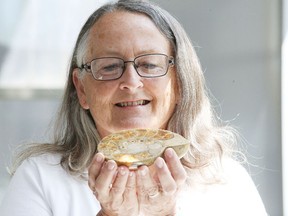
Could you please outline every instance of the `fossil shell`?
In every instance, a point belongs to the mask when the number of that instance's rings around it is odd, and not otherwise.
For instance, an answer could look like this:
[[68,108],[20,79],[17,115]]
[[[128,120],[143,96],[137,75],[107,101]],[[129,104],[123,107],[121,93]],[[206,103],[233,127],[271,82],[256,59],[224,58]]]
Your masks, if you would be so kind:
[[189,141],[180,135],[167,130],[147,129],[132,129],[130,130],[126,130],[120,131],[116,133],[111,134],[103,138],[98,145],[98,152],[102,152],[107,160],[115,160],[118,165],[124,165],[129,167],[129,169],[137,169],[138,166],[145,165],[149,166],[154,162],[157,157],[161,156],[166,148],[170,147],[174,149],[179,158],[183,157],[188,150],[190,145]]

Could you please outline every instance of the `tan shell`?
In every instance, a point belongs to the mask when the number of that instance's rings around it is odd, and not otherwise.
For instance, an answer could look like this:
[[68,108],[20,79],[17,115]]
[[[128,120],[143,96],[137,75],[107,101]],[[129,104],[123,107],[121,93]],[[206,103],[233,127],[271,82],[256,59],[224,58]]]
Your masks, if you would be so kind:
[[139,166],[144,165],[148,166],[152,164],[157,157],[161,156],[166,148],[170,147],[174,149],[179,158],[183,157],[188,150],[190,145],[189,141],[180,135],[167,130],[139,129],[133,129],[129,130],[126,130],[111,134],[103,138],[98,145],[98,152],[103,153],[106,159],[110,160],[115,160],[118,165],[123,165],[127,166],[131,169],[135,169]]

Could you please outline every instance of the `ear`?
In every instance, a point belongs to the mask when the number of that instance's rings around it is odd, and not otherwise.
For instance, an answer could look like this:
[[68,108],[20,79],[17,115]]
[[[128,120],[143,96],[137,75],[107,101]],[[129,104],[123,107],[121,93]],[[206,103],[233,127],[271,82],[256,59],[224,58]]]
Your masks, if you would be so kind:
[[85,90],[85,88],[82,81],[79,77],[79,70],[78,68],[74,68],[72,76],[73,76],[73,82],[76,89],[77,94],[78,98],[80,104],[83,109],[89,109],[89,104],[87,102],[87,98]]

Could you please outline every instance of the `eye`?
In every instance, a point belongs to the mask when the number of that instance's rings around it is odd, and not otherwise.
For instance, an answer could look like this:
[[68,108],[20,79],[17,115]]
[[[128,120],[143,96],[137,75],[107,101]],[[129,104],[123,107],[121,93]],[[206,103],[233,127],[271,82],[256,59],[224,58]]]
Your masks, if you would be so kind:
[[138,63],[137,68],[140,68],[144,70],[153,70],[159,67],[160,66],[156,63],[158,62],[148,61],[141,61],[139,62]]
[[108,65],[102,67],[101,70],[103,72],[112,72],[116,70],[118,70],[122,68],[122,65],[120,64],[114,63],[116,64],[112,64]]
[[151,70],[152,69],[156,69],[154,68],[159,67],[155,64],[151,63],[144,63],[140,65],[139,66],[139,67],[143,67],[143,68]]

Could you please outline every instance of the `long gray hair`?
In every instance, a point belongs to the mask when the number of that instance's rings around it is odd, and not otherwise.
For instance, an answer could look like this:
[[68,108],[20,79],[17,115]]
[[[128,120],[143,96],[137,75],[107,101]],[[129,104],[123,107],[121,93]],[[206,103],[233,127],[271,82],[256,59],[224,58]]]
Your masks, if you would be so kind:
[[216,118],[211,106],[205,86],[203,74],[197,55],[186,33],[177,20],[166,11],[157,6],[146,1],[136,0],[120,0],[120,1],[102,6],[91,15],[83,27],[79,35],[75,46],[70,64],[68,79],[64,94],[62,105],[59,112],[55,128],[54,137],[54,141],[49,144],[35,144],[21,153],[18,159],[16,167],[26,158],[32,155],[46,153],[48,152],[61,154],[61,165],[69,172],[74,175],[80,175],[88,166],[93,156],[97,151],[97,146],[99,138],[94,121],[89,111],[82,109],[79,103],[72,78],[72,73],[74,69],[80,67],[83,62],[87,50],[89,46],[88,41],[88,36],[91,29],[97,20],[105,14],[115,11],[124,11],[143,14],[149,17],[164,36],[169,40],[174,53],[177,80],[179,88],[180,100],[177,105],[175,111],[170,120],[167,129],[174,132],[182,135],[191,141],[191,147],[189,152],[182,160],[182,162],[190,173],[197,169],[221,160],[224,155],[231,152],[230,145],[236,141],[231,129],[225,126],[221,126],[217,123]]

